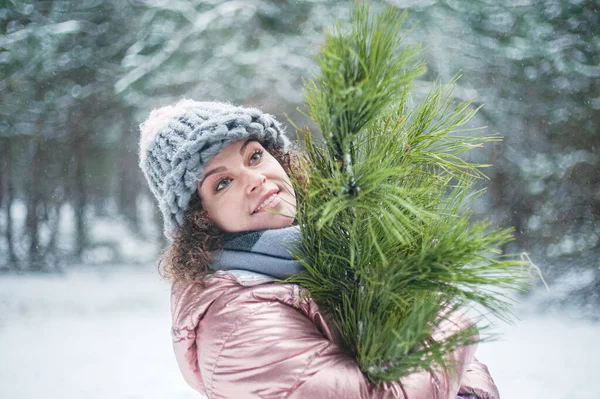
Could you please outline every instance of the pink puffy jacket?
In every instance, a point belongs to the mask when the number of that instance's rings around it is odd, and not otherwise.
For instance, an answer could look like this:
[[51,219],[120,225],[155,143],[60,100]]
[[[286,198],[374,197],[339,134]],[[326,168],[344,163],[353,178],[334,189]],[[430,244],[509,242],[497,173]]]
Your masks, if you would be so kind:
[[[393,383],[375,385],[368,382],[353,359],[344,353],[336,343],[336,331],[327,325],[316,304],[295,284],[276,284],[264,275],[242,271],[218,272],[203,280],[203,284],[185,282],[175,283],[172,290],[173,340],[176,357],[185,379],[191,386],[210,399],[225,398],[243,399],[260,398],[317,398],[353,398],[456,399],[458,393],[471,393],[482,399],[499,399],[497,389],[485,366],[474,359],[475,346],[461,348],[445,359],[456,366],[447,371],[419,372]],[[470,324],[465,316],[456,316],[454,322],[446,322],[434,338],[439,339]]]

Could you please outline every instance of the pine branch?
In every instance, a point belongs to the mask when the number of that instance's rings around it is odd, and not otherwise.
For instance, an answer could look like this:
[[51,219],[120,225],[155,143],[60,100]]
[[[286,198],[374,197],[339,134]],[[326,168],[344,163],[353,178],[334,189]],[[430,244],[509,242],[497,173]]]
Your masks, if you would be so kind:
[[459,157],[462,153],[499,138],[464,127],[477,111],[467,102],[455,104],[452,95],[453,81],[448,85],[436,84],[420,105],[411,107],[411,84],[424,70],[424,64],[418,60],[419,46],[403,44],[400,32],[405,16],[391,7],[373,16],[366,5],[356,5],[350,27],[345,30],[339,25],[328,35],[317,59],[322,72],[306,85],[306,100],[312,117],[324,135],[321,143],[305,132],[307,182],[295,183],[302,240],[295,256],[307,271],[290,280],[304,287],[336,323],[347,347],[354,355],[362,371],[373,382],[395,380],[417,369],[431,369],[436,364],[443,364],[444,354],[471,343],[477,335],[473,329],[461,332],[439,343],[432,339],[433,333],[452,310],[472,306],[482,306],[491,313],[507,318],[510,302],[497,293],[507,289],[524,289],[526,280],[517,257],[500,255],[499,248],[511,239],[510,230],[491,230],[488,223],[472,223],[469,204],[479,193],[471,190],[475,181],[483,177],[482,165],[472,164]]

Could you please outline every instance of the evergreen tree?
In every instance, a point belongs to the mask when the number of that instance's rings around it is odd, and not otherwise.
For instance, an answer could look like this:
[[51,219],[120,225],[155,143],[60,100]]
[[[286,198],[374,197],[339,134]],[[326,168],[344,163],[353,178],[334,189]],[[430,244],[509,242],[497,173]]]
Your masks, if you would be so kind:
[[[122,133],[133,126],[131,112],[114,93],[113,87],[121,71],[120,60],[134,39],[136,9],[127,2],[115,1],[86,1],[72,2],[64,0],[41,1],[27,0],[8,3],[5,8],[0,8],[0,139],[0,169],[2,188],[1,230],[6,239],[0,240],[0,252],[8,255],[6,261],[0,257],[0,269],[42,271],[59,270],[67,259],[85,260],[83,255],[93,244],[88,236],[91,205],[102,204],[109,195],[130,196],[119,204],[123,215],[135,222],[135,197],[141,177],[137,172],[136,137]],[[74,210],[74,240],[59,240],[59,222],[66,203]],[[26,207],[25,226],[21,227],[18,220],[13,220],[10,209],[23,201]]]
[[321,72],[306,85],[306,99],[311,117],[323,133],[323,142],[317,142],[307,130],[304,134],[307,152],[304,164],[309,179],[295,184],[299,202],[298,217],[303,239],[295,255],[307,271],[291,279],[305,288],[331,317],[339,329],[347,347],[369,379],[374,382],[395,380],[418,368],[429,369],[442,362],[443,354],[477,339],[474,328],[459,333],[442,342],[431,340],[432,332],[450,311],[477,305],[501,318],[507,316],[509,302],[501,293],[507,289],[523,289],[526,281],[522,263],[513,256],[500,255],[498,248],[511,239],[510,229],[490,230],[488,222],[470,223],[469,202],[480,193],[471,190],[474,182],[483,176],[479,169],[485,165],[470,164],[459,157],[464,152],[498,138],[464,127],[476,111],[467,103],[452,103],[452,85],[435,85],[421,105],[412,105],[411,91],[414,81],[424,70],[418,45],[403,46],[400,30],[405,16],[392,7],[371,16],[367,5],[356,5],[348,30],[338,25],[327,37],[317,59]]

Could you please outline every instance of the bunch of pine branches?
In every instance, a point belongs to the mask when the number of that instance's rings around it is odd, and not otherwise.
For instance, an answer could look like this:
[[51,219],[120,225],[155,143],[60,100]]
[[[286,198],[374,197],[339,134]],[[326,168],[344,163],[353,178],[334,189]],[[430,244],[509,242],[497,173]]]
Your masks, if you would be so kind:
[[321,72],[306,84],[306,99],[311,117],[321,130],[324,139],[318,140],[305,130],[306,157],[304,164],[308,178],[296,183],[301,242],[295,254],[307,271],[291,279],[306,289],[337,325],[348,349],[355,357],[361,369],[373,383],[395,380],[419,368],[429,369],[443,362],[443,355],[473,341],[477,335],[471,328],[438,343],[432,339],[432,333],[448,313],[456,309],[476,307],[503,317],[508,315],[510,302],[501,293],[509,289],[522,289],[526,278],[517,257],[502,255],[499,248],[511,239],[510,229],[493,229],[485,222],[473,223],[468,204],[480,193],[473,190],[474,181],[485,176],[479,171],[484,165],[468,163],[460,154],[499,138],[464,127],[476,112],[468,102],[454,103],[452,91],[454,81],[447,85],[435,84],[421,104],[412,105],[411,90],[416,78],[424,72],[424,64],[419,61],[420,46],[403,44],[401,28],[406,15],[389,6],[380,13],[371,13],[367,5],[356,5],[348,28],[337,25],[328,35],[317,59]]

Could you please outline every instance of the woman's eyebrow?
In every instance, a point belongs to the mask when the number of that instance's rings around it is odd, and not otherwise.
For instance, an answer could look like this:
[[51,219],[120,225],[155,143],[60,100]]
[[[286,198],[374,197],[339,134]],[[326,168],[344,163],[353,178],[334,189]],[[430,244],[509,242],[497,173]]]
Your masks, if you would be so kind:
[[243,156],[247,147],[249,143],[254,141],[258,141],[257,138],[253,137],[247,139],[241,147],[240,150],[240,154]]
[[220,166],[218,167],[207,172],[206,172],[204,176],[200,182],[199,186],[203,186],[202,185],[206,178],[213,174],[222,172],[227,170],[228,169],[224,166]]

